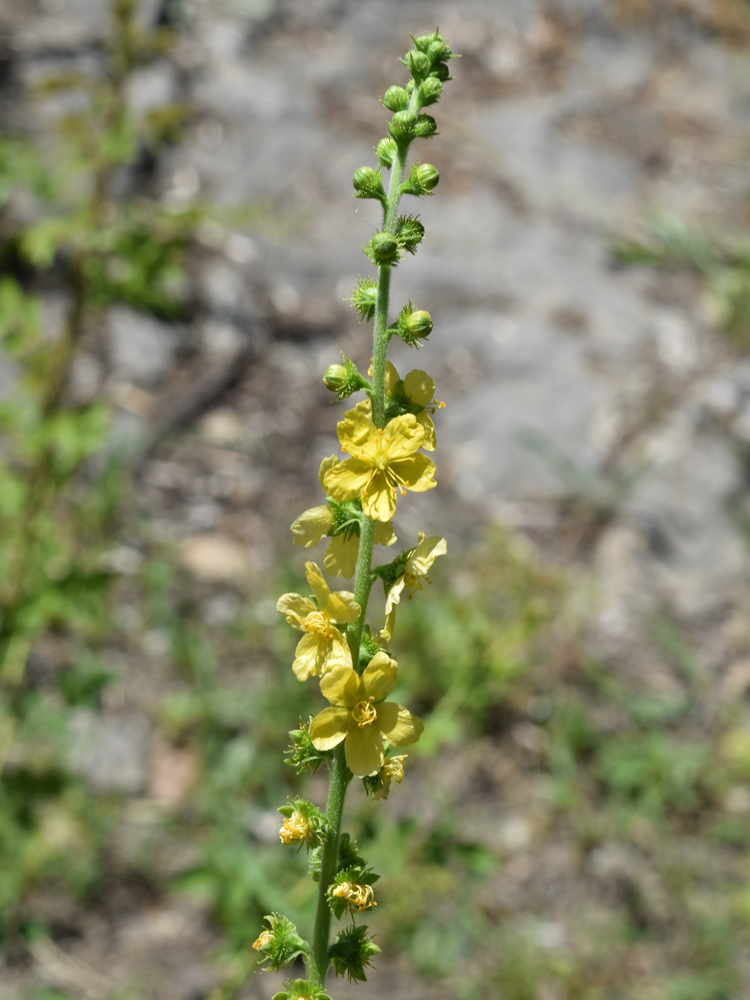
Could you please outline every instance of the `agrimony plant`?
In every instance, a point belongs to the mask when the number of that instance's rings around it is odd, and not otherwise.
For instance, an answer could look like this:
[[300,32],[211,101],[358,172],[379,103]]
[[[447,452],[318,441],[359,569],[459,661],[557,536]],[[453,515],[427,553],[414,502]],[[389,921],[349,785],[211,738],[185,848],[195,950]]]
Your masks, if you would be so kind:
[[[371,364],[366,378],[349,357],[327,368],[323,380],[339,401],[361,392],[363,396],[337,425],[344,460],[334,455],[323,459],[319,475],[326,502],[301,513],[292,526],[295,544],[309,548],[328,538],[322,569],[312,561],[305,563],[311,596],[289,593],[278,599],[277,610],[302,634],[291,669],[301,682],[315,677],[328,706],[291,733],[290,763],[300,771],[328,766],[330,781],[326,812],[299,797],[282,808],[281,842],[309,852],[311,875],[319,884],[316,918],[311,940],[304,940],[286,917],[272,913],[254,945],[270,969],[278,970],[303,956],[307,978],[288,981],[273,1000],[324,1000],[328,968],[353,980],[366,980],[365,969],[379,949],[357,917],[377,905],[374,886],[379,878],[341,825],[346,790],[353,777],[362,779],[366,794],[385,799],[393,783],[403,781],[405,755],[398,752],[418,741],[423,723],[405,707],[387,700],[397,683],[398,667],[389,647],[401,598],[420,590],[435,559],[447,550],[445,538],[419,536],[411,546],[386,563],[373,565],[375,546],[391,547],[397,541],[392,524],[399,496],[435,488],[436,467],[427,453],[435,450],[434,414],[438,407],[433,379],[418,368],[401,377],[387,357],[389,343],[395,336],[417,349],[433,330],[429,313],[407,302],[392,323],[388,322],[391,272],[408,253],[415,253],[425,233],[418,216],[398,214],[402,195],[430,196],[440,178],[434,166],[415,159],[406,170],[411,143],[436,135],[436,122],[423,109],[439,100],[453,53],[438,31],[417,38],[402,61],[411,76],[405,87],[389,86],[382,102],[392,113],[387,136],[376,145],[379,167],[361,167],[354,176],[355,197],[380,201],[384,220],[362,250],[377,269],[377,277],[360,278],[350,298],[361,319],[374,322]],[[386,591],[385,621],[380,629],[367,624],[368,600],[378,578]],[[354,591],[331,589],[323,573],[354,579]],[[331,917],[350,919],[331,943]],[[386,192],[382,170],[391,171]]]

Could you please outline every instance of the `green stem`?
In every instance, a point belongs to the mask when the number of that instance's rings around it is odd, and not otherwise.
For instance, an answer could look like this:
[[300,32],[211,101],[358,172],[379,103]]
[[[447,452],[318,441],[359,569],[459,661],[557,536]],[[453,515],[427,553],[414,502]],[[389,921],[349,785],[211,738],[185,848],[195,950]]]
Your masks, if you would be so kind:
[[329,760],[330,780],[328,803],[327,807],[328,831],[322,846],[318,900],[312,946],[308,967],[308,979],[323,988],[330,961],[328,956],[331,919],[331,911],[328,899],[328,890],[336,874],[341,823],[346,790],[352,775],[346,764],[343,741],[333,751]]

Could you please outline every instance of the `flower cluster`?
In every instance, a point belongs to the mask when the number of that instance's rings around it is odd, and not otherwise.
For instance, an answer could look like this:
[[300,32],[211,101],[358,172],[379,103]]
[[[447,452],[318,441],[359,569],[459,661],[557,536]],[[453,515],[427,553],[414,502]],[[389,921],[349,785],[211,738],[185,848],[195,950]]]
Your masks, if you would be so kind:
[[[362,321],[374,321],[371,361],[365,376],[349,356],[327,366],[322,380],[338,402],[361,393],[336,426],[342,454],[324,458],[320,467],[321,502],[300,514],[291,526],[294,544],[308,549],[328,540],[321,566],[309,560],[304,566],[310,594],[286,593],[277,601],[277,610],[295,630],[302,632],[291,667],[299,682],[316,679],[320,694],[329,704],[291,733],[289,764],[315,772],[325,761],[331,771],[328,813],[297,797],[280,810],[284,818],[279,834],[282,843],[309,850],[311,876],[319,882],[319,901],[312,947],[296,937],[296,930],[275,915],[254,945],[278,968],[292,952],[305,957],[308,979],[289,981],[276,1000],[322,997],[328,968],[358,981],[377,950],[363,925],[353,924],[330,944],[330,917],[356,916],[376,906],[373,885],[378,878],[341,827],[344,796],[353,775],[361,779],[366,793],[381,800],[404,778],[404,756],[393,751],[416,744],[425,726],[408,708],[390,699],[398,680],[398,665],[389,648],[402,598],[418,594],[435,559],[447,551],[446,539],[420,533],[416,544],[380,565],[372,565],[376,545],[386,550],[398,542],[392,523],[402,498],[436,488],[436,467],[431,455],[437,447],[433,416],[446,404],[436,401],[434,380],[422,369],[408,370],[403,379],[386,355],[392,338],[418,349],[434,330],[430,313],[407,302],[389,324],[388,314],[390,271],[409,254],[414,254],[426,234],[418,216],[397,214],[401,196],[431,196],[439,181],[438,169],[416,159],[407,167],[409,149],[414,140],[434,137],[437,123],[422,109],[436,103],[449,76],[450,48],[437,31],[417,37],[402,61],[411,76],[406,85],[389,87],[381,103],[392,113],[387,134],[376,146],[378,167],[360,167],[353,176],[354,197],[379,201],[383,211],[382,226],[362,248],[368,260],[379,269],[378,278],[360,277],[350,299]],[[380,578],[385,592],[385,622],[378,628],[366,622],[372,584]],[[353,590],[332,590],[323,573],[354,580]]]

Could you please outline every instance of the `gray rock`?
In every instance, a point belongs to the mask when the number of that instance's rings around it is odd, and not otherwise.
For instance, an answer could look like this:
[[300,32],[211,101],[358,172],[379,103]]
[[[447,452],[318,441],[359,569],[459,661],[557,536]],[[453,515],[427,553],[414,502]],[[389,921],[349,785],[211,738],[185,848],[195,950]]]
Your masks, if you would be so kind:
[[72,742],[69,761],[72,770],[83,778],[97,791],[107,793],[116,792],[133,796],[141,794],[146,785],[150,735],[149,723],[142,716],[103,716],[79,709],[71,718],[70,727]]
[[107,319],[106,340],[112,376],[115,380],[129,382],[142,387],[152,387],[158,385],[167,374],[175,359],[179,347],[180,337],[176,329],[153,318],[122,307],[116,307],[109,311]]

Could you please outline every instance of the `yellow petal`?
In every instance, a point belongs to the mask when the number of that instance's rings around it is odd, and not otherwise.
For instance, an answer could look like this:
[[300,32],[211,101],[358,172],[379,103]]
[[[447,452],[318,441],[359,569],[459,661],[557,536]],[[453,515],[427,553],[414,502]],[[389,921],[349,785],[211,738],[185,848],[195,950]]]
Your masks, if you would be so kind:
[[367,486],[373,474],[373,465],[358,458],[350,458],[329,469],[324,478],[324,489],[337,500],[342,501],[353,499]]
[[400,459],[409,458],[421,447],[424,437],[424,429],[417,421],[413,414],[403,414],[388,421],[383,431],[383,437],[387,445],[386,452],[388,464]]
[[362,412],[356,408],[346,412],[344,419],[337,424],[337,431],[342,450],[352,453],[358,453],[364,449],[367,453],[373,446],[376,429],[371,419]]
[[390,361],[386,361],[385,386],[387,392],[392,392],[397,383],[400,381],[400,377],[394,365]]
[[392,638],[395,627],[396,613],[396,609],[394,605],[388,613],[384,627],[380,632],[380,636],[385,642],[389,642]]
[[327,505],[321,505],[307,510],[296,519],[291,526],[294,544],[306,548],[316,545],[331,528],[333,523],[333,516]]
[[324,485],[324,479],[326,472],[340,461],[337,455],[333,455],[322,460],[319,470],[319,480],[322,488],[325,489]]
[[351,655],[347,642],[339,631],[332,628],[332,637],[329,639],[316,633],[306,633],[298,643],[292,668],[299,681],[305,681],[311,676],[321,676],[338,667],[347,667],[351,669]]
[[376,774],[382,766],[384,761],[383,743],[382,736],[376,725],[367,725],[360,728],[353,724],[349,729],[346,737],[345,748],[346,762],[351,771],[358,777]]
[[433,379],[423,371],[419,370],[413,370],[406,375],[404,379],[404,390],[405,394],[410,401],[422,407],[428,406],[434,397],[435,391],[435,383]]
[[400,576],[390,589],[387,596],[385,608],[386,616],[389,616],[394,609],[396,605],[400,602],[400,598],[405,586],[405,581],[403,576]]
[[305,563],[306,576],[308,583],[312,590],[318,603],[318,609],[325,611],[327,608],[330,591],[324,575],[318,566],[312,560]]
[[418,577],[423,577],[428,573],[436,558],[447,553],[447,540],[439,536],[431,536],[420,541],[406,565],[407,572]]
[[391,521],[385,522],[378,522],[375,527],[374,534],[374,543],[385,546],[389,546],[395,543],[397,540]]
[[356,705],[358,701],[363,700],[364,696],[360,677],[352,667],[350,662],[349,667],[338,667],[325,674],[320,683],[321,694],[336,706],[345,706],[349,709]]
[[309,732],[311,740],[316,749],[323,751],[331,749],[337,745],[345,738],[347,730],[347,723],[352,719],[350,710],[331,706],[324,709],[311,722]]
[[323,566],[326,572],[333,576],[342,576],[348,579],[354,576],[356,569],[359,547],[359,538],[354,534],[348,539],[343,535],[331,538],[326,549]]
[[286,617],[286,622],[296,628],[301,628],[301,623],[308,614],[316,609],[314,604],[307,598],[295,593],[288,593],[283,595],[278,599],[276,608],[278,612]]
[[372,659],[361,675],[362,686],[366,698],[372,697],[377,702],[383,701],[393,690],[397,682],[397,663],[384,651],[379,651]]
[[424,428],[425,434],[424,440],[422,446],[426,451],[434,451],[436,448],[436,443],[433,419],[428,413],[423,411],[418,414],[416,418],[419,424]]
[[356,622],[359,618],[362,610],[352,593],[345,591],[338,591],[331,594],[328,603],[328,610],[331,620],[339,624],[347,624]]
[[422,454],[417,454],[411,458],[399,460],[391,463],[391,467],[394,473],[407,484],[408,489],[417,492],[423,492],[437,485],[434,479],[436,468],[432,460]]
[[399,747],[404,747],[416,742],[423,731],[424,727],[422,721],[403,706],[387,702],[378,706],[378,716],[377,723],[386,739],[393,745]]
[[389,486],[383,475],[373,479],[372,483],[361,499],[363,510],[369,519],[384,522],[390,520],[396,513],[396,494]]

